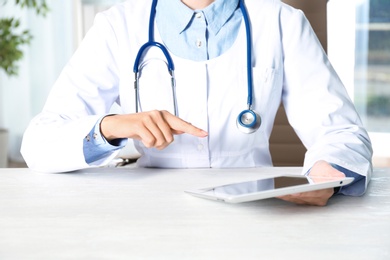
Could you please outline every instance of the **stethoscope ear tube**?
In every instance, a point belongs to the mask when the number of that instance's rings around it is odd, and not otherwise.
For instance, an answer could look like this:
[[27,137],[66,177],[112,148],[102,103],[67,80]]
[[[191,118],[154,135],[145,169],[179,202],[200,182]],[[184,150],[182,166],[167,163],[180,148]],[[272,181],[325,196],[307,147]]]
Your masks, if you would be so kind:
[[139,70],[140,66],[139,65],[144,52],[149,48],[152,47],[158,47],[163,53],[167,61],[167,63],[168,71],[171,77],[171,85],[174,104],[174,112],[175,116],[178,116],[177,102],[176,97],[176,81],[174,75],[174,64],[172,59],[168,51],[165,47],[165,46],[158,42],[149,42],[148,40],[148,42],[141,46],[141,47],[137,54],[134,64],[133,70],[135,77],[134,83],[135,95],[136,113],[140,112],[139,111],[140,102],[139,91],[139,80],[140,74]]
[[158,42],[154,42],[154,27],[155,11],[157,4],[157,0],[153,0],[151,10],[149,22],[149,38],[147,42],[141,46],[138,52],[134,63],[133,70],[135,77],[134,83],[135,97],[135,101],[136,113],[138,113],[140,104],[139,89],[139,79],[140,73],[139,75],[140,62],[145,51],[151,47],[158,47],[163,53],[167,61],[167,65],[169,73],[171,77],[171,84],[174,103],[174,113],[177,117],[178,115],[177,103],[176,96],[176,91],[175,89],[176,85],[176,81],[174,75],[174,64],[172,59],[168,51],[164,45]]
[[162,51],[164,55],[167,60],[167,64],[169,72],[172,74],[172,73],[174,70],[174,64],[172,59],[168,51],[165,46],[158,42],[148,42],[141,46],[141,47],[137,54],[136,58],[134,63],[133,70],[134,73],[138,73],[140,61],[144,52],[145,52],[147,48],[153,47],[157,47]]

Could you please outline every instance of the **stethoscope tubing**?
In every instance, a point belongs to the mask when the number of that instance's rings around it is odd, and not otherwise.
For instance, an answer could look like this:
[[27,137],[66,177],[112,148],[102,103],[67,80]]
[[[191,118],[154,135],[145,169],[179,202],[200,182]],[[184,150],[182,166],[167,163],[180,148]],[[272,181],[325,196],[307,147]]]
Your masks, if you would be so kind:
[[174,64],[172,59],[168,51],[165,47],[165,46],[158,42],[150,41],[149,41],[142,45],[138,53],[137,54],[134,65],[133,70],[134,73],[138,73],[139,71],[139,65],[143,54],[147,48],[152,47],[158,47],[163,53],[167,60],[167,64],[169,72],[170,71],[174,71]]
[[247,98],[248,110],[251,110],[252,106],[252,92],[253,88],[252,77],[253,79],[252,72],[252,59],[251,61],[252,53],[252,44],[251,46],[252,40],[250,24],[250,23],[247,11],[243,0],[240,0],[240,7],[243,17],[245,25],[246,33],[247,63],[247,80],[248,96]]
[[[243,16],[246,33],[246,43],[247,61],[246,65],[247,69],[247,109],[240,113],[237,119],[237,125],[242,132],[246,133],[252,133],[258,129],[261,123],[261,118],[256,112],[252,110],[252,93],[253,89],[252,74],[252,44],[251,27],[247,11],[243,0],[239,0],[239,6]],[[139,74],[140,62],[144,52],[151,47],[157,47],[162,51],[167,61],[167,66],[171,77],[172,95],[173,95],[174,111],[175,115],[178,116],[177,102],[176,97],[176,84],[174,74],[174,63],[166,47],[162,44],[154,41],[154,25],[156,9],[158,0],[153,0],[152,3],[149,21],[148,41],[143,45],[141,47],[136,56],[133,69],[135,76],[134,86],[135,92],[136,111],[138,114],[138,107],[140,106],[139,95],[139,82],[140,72]],[[255,120],[250,123],[243,122],[242,119],[246,115],[250,116]]]

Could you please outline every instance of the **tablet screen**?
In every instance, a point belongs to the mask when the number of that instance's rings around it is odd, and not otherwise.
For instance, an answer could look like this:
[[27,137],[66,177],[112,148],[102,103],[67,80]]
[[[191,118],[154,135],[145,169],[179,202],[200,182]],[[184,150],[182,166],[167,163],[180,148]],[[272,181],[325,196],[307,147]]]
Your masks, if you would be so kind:
[[262,192],[270,190],[295,186],[300,185],[309,184],[308,178],[304,177],[294,177],[281,176],[277,177],[271,178],[251,181],[239,183],[235,183],[221,186],[213,188],[207,192],[213,193],[218,196],[233,195],[239,195],[253,193]]

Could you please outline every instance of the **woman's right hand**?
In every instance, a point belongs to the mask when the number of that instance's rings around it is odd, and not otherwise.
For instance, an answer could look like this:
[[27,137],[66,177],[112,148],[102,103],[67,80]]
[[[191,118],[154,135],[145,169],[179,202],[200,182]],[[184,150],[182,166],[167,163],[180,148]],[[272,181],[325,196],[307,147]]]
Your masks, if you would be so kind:
[[104,117],[100,125],[100,130],[103,136],[109,141],[120,138],[129,138],[139,140],[148,148],[156,148],[160,150],[168,146],[174,139],[173,135],[183,134],[185,133],[200,137],[205,137],[209,134],[202,129],[198,128],[187,122],[164,110],[161,111],[153,110],[154,111],[142,112],[134,114],[112,115]]

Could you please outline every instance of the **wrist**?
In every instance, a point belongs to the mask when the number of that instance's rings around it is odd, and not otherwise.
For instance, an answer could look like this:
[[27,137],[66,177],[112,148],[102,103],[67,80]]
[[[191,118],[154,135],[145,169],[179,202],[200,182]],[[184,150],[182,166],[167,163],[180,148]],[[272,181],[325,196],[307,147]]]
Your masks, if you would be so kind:
[[117,138],[112,132],[111,129],[113,129],[112,124],[112,123],[115,118],[115,114],[111,114],[102,118],[101,122],[100,123],[100,132],[103,137],[109,142]]

